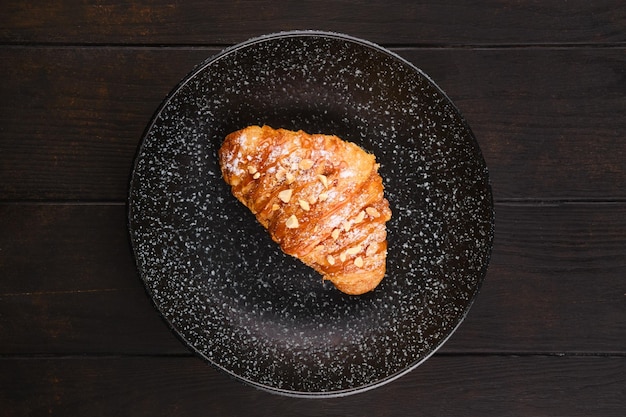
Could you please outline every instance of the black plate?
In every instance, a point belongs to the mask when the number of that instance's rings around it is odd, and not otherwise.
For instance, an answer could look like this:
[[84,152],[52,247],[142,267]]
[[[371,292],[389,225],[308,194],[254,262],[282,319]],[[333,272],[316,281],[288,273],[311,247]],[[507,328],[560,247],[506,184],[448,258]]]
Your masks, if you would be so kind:
[[[442,345],[464,318],[486,273],[493,238],[493,204],[486,166],[473,133],[449,99],[425,74],[398,56],[372,43],[344,35],[318,32],[289,32],[256,38],[226,50],[201,64],[167,97],[148,127],[136,159],[129,195],[129,229],[139,272],[156,306],[177,335],[200,356],[235,377],[271,391],[300,396],[337,396],[358,392],[384,384],[416,367]],[[389,222],[387,276],[376,290],[363,296],[345,296],[297,260],[283,254],[250,212],[234,198],[220,174],[216,152],[226,134],[254,123],[335,135],[354,142],[376,155],[394,217]]]

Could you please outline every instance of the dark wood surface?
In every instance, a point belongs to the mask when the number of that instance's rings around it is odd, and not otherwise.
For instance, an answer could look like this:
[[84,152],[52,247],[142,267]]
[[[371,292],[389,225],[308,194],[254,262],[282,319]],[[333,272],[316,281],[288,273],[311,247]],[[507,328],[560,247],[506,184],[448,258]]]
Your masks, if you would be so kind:
[[[196,416],[326,415],[375,416],[623,416],[626,405],[626,7],[623,1],[449,1],[445,2],[357,1],[166,1],[138,2],[69,0],[48,2],[7,0],[0,3],[0,416]],[[153,307],[137,275],[126,231],[126,198],[132,162],[143,131],[162,99],[195,65],[226,47],[254,36],[290,29],[332,30],[372,40],[395,51],[429,74],[460,108],[477,137],[490,170],[496,205],[496,234],[491,264],[480,294],[464,323],[446,344],[422,366],[386,386],[347,398],[306,400],[265,393],[235,381],[196,358],[170,331]]]

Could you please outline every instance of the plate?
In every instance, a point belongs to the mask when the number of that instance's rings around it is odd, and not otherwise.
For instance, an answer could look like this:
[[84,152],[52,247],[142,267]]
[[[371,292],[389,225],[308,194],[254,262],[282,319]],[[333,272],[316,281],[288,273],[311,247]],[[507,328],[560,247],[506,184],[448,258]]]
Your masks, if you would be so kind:
[[[459,326],[476,296],[487,269],[493,238],[493,204],[487,168],[474,135],[454,104],[428,76],[398,55],[367,41],[336,33],[297,31],[259,37],[227,49],[199,65],[165,99],[148,126],[138,151],[130,184],[128,214],[130,235],[138,271],[158,311],[186,345],[208,362],[240,380],[272,392],[306,397],[347,395],[377,387],[407,373],[432,355]],[[387,276],[375,291],[361,296],[345,296],[300,261],[282,253],[253,215],[233,197],[220,172],[216,153],[227,133],[254,124],[335,135],[356,143],[376,155],[393,215],[388,227]]]

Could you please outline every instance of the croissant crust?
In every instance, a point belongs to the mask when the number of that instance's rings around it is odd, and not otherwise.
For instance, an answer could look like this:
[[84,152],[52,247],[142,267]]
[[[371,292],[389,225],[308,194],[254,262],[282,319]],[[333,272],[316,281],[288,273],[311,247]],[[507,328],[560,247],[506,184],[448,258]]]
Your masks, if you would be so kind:
[[391,211],[383,193],[383,185],[374,156],[356,145],[331,135],[310,134],[265,126],[251,126],[229,134],[225,139],[218,153],[223,178],[232,188],[233,195],[248,207],[285,253],[297,258],[317,271],[344,293],[356,295],[373,290],[385,276],[387,248],[385,223],[391,218]]

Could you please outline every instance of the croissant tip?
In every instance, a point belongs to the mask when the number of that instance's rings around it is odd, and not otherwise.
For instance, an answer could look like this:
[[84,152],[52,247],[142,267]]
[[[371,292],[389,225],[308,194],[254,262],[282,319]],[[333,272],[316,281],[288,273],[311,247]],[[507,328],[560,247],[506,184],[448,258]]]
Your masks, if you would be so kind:
[[379,275],[379,274],[372,275],[371,273],[363,273],[361,274],[357,273],[346,276],[330,277],[326,276],[324,279],[332,282],[336,288],[338,290],[348,295],[362,295],[374,291],[378,286],[384,277],[385,275],[384,270],[383,273]]

